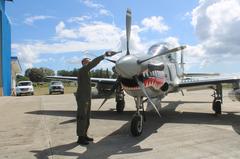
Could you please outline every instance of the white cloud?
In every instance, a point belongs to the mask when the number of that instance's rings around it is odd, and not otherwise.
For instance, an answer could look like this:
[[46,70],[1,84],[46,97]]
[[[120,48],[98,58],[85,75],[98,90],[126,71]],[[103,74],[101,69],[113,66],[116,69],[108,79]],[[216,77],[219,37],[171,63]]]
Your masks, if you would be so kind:
[[172,47],[176,47],[180,46],[179,41],[179,39],[175,37],[169,37],[164,40],[164,41],[168,43],[170,43],[168,44]]
[[239,40],[240,42],[240,34],[239,30],[240,26],[240,0],[213,0],[209,1],[205,0],[200,0],[198,5],[192,12],[192,24],[195,30],[196,34],[199,39],[200,43],[197,45],[201,46],[202,51],[210,58],[218,60],[219,59],[227,56],[231,56],[235,58],[240,56],[239,50],[240,50]]
[[56,31],[57,37],[61,39],[61,38],[65,38],[74,39],[78,38],[77,31],[72,29],[66,29],[65,24],[62,20],[56,27],[55,29]]
[[81,23],[86,20],[88,20],[92,18],[93,17],[89,16],[83,15],[85,16],[73,17],[69,18],[67,21],[70,23]]
[[112,13],[108,10],[104,9],[100,9],[99,11],[100,15],[111,16],[112,16]]
[[99,15],[106,16],[111,16],[114,20],[114,17],[112,13],[110,12],[112,11],[107,10],[104,5],[103,5],[99,3],[95,3],[91,0],[81,0],[82,3],[86,6],[93,9],[97,10]]
[[121,31],[122,30],[114,25],[102,22],[82,23],[79,27],[75,28],[66,28],[66,27],[65,23],[61,21],[56,27],[56,35],[59,39],[63,40],[70,39],[81,39],[82,41],[89,42],[100,43],[104,46],[108,45],[109,46],[115,46],[116,43],[119,43],[119,39]]
[[82,60],[82,58],[75,56],[71,57],[73,58],[67,59],[64,61],[69,64],[73,64],[76,65],[74,64],[80,65]]
[[[192,66],[197,65],[201,67],[202,67],[206,65],[211,61],[207,59],[209,58],[206,58],[205,54],[201,45],[197,45],[193,46],[190,45],[186,45],[186,47],[183,51],[183,52],[185,67],[186,70],[189,70]],[[181,45],[178,38],[174,37],[168,37],[164,39],[164,42],[168,43],[170,48],[179,47]],[[177,58],[180,63],[180,50],[177,54]]]
[[[56,37],[58,37],[56,42],[52,42],[44,41],[46,42],[37,41],[29,42],[14,44],[12,46],[13,51],[15,52],[23,64],[27,67],[31,67],[35,63],[37,63],[39,58],[41,54],[55,54],[75,52],[79,52],[82,56],[86,50],[91,51],[114,50],[123,50],[124,54],[126,49],[126,35],[125,31],[119,28],[112,24],[101,22],[97,22],[87,23],[79,25],[79,27],[75,28],[67,28],[64,22],[61,21],[56,27]],[[132,26],[132,30],[130,44],[130,48],[132,53],[146,53],[142,51],[146,51],[148,46],[147,44],[143,42],[139,35],[140,32],[142,31],[140,27],[136,25]],[[79,62],[77,58],[74,58],[67,62],[75,63],[73,61]],[[120,57],[119,56],[114,58],[116,59]]]
[[51,16],[39,15],[37,16],[33,16],[27,17],[24,21],[25,24],[29,25],[33,25],[35,21],[44,20],[48,19],[52,19],[55,17]]
[[41,58],[36,60],[35,63],[43,63],[52,62],[56,62],[56,59],[49,57],[51,58]]
[[91,0],[82,0],[82,1],[87,7],[92,8],[98,9],[103,8],[105,7],[101,4],[97,3],[95,3]]
[[144,29],[149,29],[157,31],[161,33],[162,32],[169,30],[169,27],[163,22],[164,18],[160,16],[151,16],[153,17],[144,18],[141,23],[142,23],[142,25],[146,28]]

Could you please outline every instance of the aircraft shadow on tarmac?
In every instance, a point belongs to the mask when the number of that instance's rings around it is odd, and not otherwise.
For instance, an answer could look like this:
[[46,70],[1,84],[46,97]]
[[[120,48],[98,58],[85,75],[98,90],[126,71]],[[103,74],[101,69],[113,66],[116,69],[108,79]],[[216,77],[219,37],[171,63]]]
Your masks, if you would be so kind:
[[[70,156],[76,156],[76,158],[93,158],[104,159],[114,155],[126,154],[131,153],[138,153],[143,152],[150,151],[154,148],[146,148],[142,149],[138,144],[147,138],[154,133],[156,133],[160,127],[166,123],[198,124],[219,125],[231,125],[236,133],[240,134],[240,115],[233,114],[238,112],[224,112],[223,114],[216,117],[211,113],[187,112],[179,112],[175,111],[177,107],[186,102],[184,101],[163,101],[168,104],[162,108],[161,112],[163,116],[160,120],[157,115],[155,115],[151,112],[146,112],[147,120],[144,124],[144,130],[141,136],[137,137],[132,137],[129,132],[130,122],[128,122],[123,125],[118,129],[102,139],[95,143],[91,143],[90,145],[86,146],[87,150],[83,153],[70,152],[72,148],[73,149],[79,145],[74,142],[42,150],[34,150],[30,152],[35,153],[36,158],[41,159],[48,159],[51,155]],[[111,111],[92,111],[91,118],[94,119],[120,120],[127,121],[131,121],[131,118],[134,113],[133,111],[126,111],[121,114]],[[38,110],[40,111],[27,112],[25,113],[30,114],[43,115],[56,116],[75,117],[75,111],[67,111],[45,110]],[[59,124],[66,124],[77,121],[75,119],[70,119]],[[203,103],[210,103],[208,102],[200,102]],[[194,101],[190,102],[194,104]]]

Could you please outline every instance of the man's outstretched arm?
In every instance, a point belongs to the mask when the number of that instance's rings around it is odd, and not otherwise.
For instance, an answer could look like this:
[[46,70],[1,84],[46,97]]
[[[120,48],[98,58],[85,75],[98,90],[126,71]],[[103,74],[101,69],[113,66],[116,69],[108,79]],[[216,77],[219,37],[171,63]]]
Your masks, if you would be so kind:
[[102,55],[94,59],[85,66],[85,68],[89,71],[97,65],[104,59],[105,55]]

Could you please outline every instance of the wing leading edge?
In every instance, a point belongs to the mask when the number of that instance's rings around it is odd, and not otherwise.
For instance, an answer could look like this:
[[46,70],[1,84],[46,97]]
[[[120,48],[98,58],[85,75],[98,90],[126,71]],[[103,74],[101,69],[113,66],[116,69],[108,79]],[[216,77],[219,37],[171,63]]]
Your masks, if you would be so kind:
[[214,85],[221,84],[225,83],[236,84],[239,86],[240,82],[240,76],[217,76],[215,77],[211,77],[201,78],[195,79],[197,78],[190,78],[181,80],[181,81],[178,86],[180,87],[178,88],[184,88],[200,86],[209,85]]
[[[91,82],[99,83],[108,84],[114,84],[116,81],[116,79],[102,78],[91,78]],[[49,79],[58,80],[73,81],[77,81],[77,77],[65,76],[48,76],[45,78]]]

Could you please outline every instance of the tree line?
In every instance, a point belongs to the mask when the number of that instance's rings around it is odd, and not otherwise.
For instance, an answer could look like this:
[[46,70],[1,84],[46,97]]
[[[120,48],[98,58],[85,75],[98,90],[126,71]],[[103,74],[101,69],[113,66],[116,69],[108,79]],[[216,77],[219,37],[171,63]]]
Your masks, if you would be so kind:
[[[90,77],[101,78],[112,78],[113,74],[111,71],[110,72],[108,68],[106,69],[96,69],[91,71],[90,73]],[[76,77],[78,74],[79,69],[74,68],[72,71],[62,70],[57,71],[57,75],[62,76],[71,76]]]
[[[39,67],[41,68],[29,68],[25,71],[24,76],[20,75],[17,75],[17,82],[20,81],[24,81],[29,80],[33,82],[48,82],[49,80],[44,77],[49,76],[54,76],[55,74],[55,72],[51,69],[43,67]],[[108,68],[106,69],[96,69],[91,71],[90,73],[90,77],[101,78],[113,78],[115,77],[112,71],[111,72]],[[76,77],[78,74],[79,69],[75,68],[74,69],[69,71],[67,70],[61,70],[57,71],[57,75],[60,76],[69,76]]]

